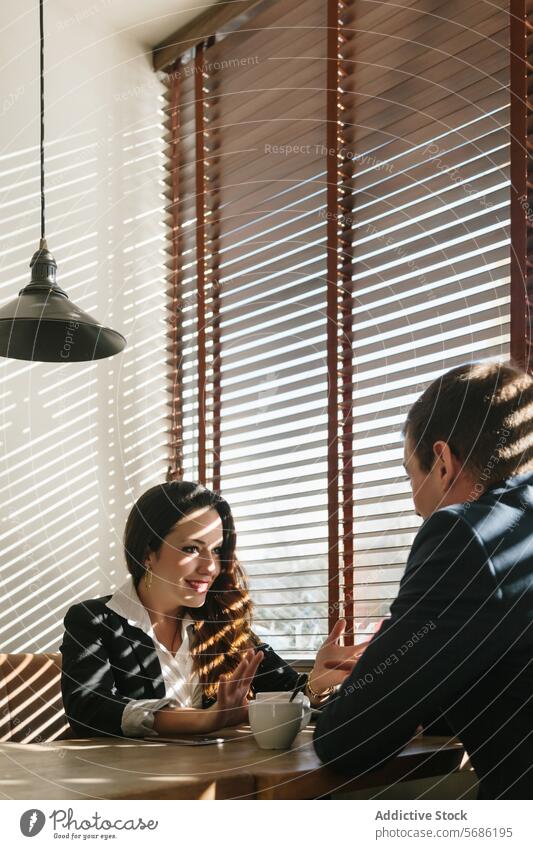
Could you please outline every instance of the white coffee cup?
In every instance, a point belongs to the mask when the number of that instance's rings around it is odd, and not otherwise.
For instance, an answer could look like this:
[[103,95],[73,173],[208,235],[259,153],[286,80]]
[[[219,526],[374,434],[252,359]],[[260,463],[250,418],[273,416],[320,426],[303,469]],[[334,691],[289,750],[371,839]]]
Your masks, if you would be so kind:
[[265,699],[260,701],[252,701],[249,705],[249,719],[251,728],[258,746],[262,749],[289,749],[300,730],[305,711],[302,701],[270,701]]
[[[280,702],[289,702],[293,691],[267,691],[256,693],[255,698],[256,701]],[[302,693],[300,691],[295,697],[293,701],[301,703],[304,708],[300,730],[303,730],[308,724],[311,718],[312,713],[309,698]]]

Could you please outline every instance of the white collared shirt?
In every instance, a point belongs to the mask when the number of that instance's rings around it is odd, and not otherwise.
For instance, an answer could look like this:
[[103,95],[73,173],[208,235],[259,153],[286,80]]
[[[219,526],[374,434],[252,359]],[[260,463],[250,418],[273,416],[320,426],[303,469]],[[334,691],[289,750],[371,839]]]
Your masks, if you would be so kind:
[[159,736],[153,729],[155,711],[167,706],[202,708],[202,692],[198,677],[193,673],[190,646],[193,624],[192,618],[187,614],[182,621],[182,640],[180,648],[174,654],[157,639],[148,613],[138,596],[131,576],[118,588],[105,605],[127,620],[133,626],[139,628],[153,640],[156,654],[161,666],[166,695],[160,699],[149,699],[131,700],[125,707],[121,723],[123,735],[132,737],[147,736]]

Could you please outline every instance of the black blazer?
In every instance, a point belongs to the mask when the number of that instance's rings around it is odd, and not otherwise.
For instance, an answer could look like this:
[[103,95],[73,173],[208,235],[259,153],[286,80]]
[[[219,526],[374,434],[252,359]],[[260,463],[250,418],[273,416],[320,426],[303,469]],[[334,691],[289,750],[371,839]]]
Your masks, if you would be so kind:
[[[61,689],[66,716],[76,736],[122,736],[121,721],[125,705],[132,699],[158,699],[166,696],[160,663],[151,638],[105,605],[111,595],[75,604],[69,608],[64,620],[65,631],[60,649],[62,656]],[[292,690],[296,683],[298,674],[265,643],[256,647],[264,651],[265,656],[255,676],[252,688],[255,692]],[[204,708],[214,702],[204,698]]]
[[425,521],[416,536],[390,617],[384,622],[349,677],[324,708],[316,726],[314,744],[320,758],[349,773],[360,774],[378,766],[400,751],[427,716],[442,714],[463,743],[480,780],[478,798],[533,799],[533,472],[491,487],[478,501],[441,508]]

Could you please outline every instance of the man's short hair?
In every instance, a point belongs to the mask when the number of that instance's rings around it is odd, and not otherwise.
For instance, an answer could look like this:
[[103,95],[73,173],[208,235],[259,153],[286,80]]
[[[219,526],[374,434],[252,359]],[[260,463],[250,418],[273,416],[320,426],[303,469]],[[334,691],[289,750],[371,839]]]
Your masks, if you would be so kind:
[[433,446],[436,441],[445,441],[467,471],[477,481],[482,482],[485,488],[507,478],[533,469],[533,377],[509,363],[484,362],[465,365],[452,369],[434,381],[414,403],[408,414],[403,431],[410,439],[422,471],[429,472],[435,460]]

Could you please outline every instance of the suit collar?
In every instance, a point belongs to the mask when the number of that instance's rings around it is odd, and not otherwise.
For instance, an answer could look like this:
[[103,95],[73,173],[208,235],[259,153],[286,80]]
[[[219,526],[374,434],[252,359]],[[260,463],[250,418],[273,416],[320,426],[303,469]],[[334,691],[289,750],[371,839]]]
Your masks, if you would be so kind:
[[147,611],[140,601],[132,580],[128,578],[114,593],[105,605],[121,618],[124,635],[129,645],[129,650],[135,655],[147,684],[151,683],[155,698],[161,698],[165,696],[165,687],[162,677],[161,666],[154,646],[152,625]]
[[128,620],[123,618],[122,621],[124,635],[129,645],[129,649],[133,652],[141,669],[142,676],[145,680],[146,686],[152,686],[154,698],[163,698],[166,694],[166,688],[163,679],[161,665],[152,639],[141,629],[131,624]]
[[106,606],[128,621],[130,625],[141,630],[153,640],[153,633],[152,624],[148,613],[138,596],[131,576],[129,576],[123,584],[118,587],[111,597],[106,603]]
[[503,491],[508,491],[522,487],[533,485],[533,471],[529,470],[519,475],[509,477],[501,481],[497,482],[486,488],[483,494],[492,493]]
[[[144,673],[146,680],[151,682],[155,698],[164,698],[166,690],[162,675],[161,665],[154,644],[155,637],[149,614],[139,598],[130,575],[125,582],[118,588],[106,603],[107,607],[121,617],[124,634]],[[182,622],[182,637],[188,632],[191,637],[191,629],[194,625],[192,618],[187,613]]]

